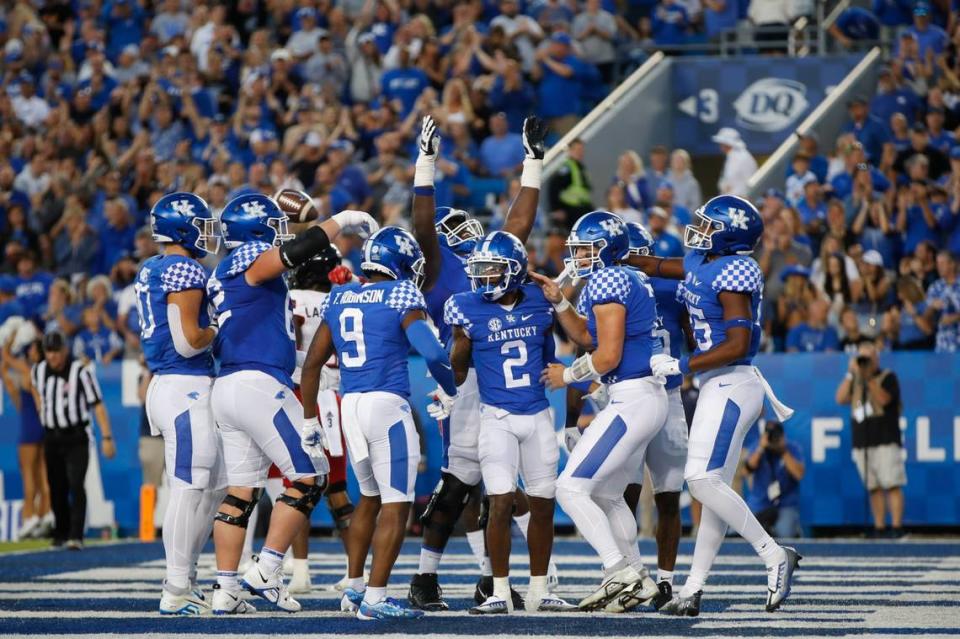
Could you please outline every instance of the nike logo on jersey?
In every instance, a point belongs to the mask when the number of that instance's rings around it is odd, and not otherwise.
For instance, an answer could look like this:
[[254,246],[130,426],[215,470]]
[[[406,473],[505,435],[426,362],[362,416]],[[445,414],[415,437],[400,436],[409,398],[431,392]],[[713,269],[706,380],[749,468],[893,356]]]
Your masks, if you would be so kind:
[[521,319],[522,321],[526,321],[534,316],[534,314],[530,314],[528,315],[521,315]]

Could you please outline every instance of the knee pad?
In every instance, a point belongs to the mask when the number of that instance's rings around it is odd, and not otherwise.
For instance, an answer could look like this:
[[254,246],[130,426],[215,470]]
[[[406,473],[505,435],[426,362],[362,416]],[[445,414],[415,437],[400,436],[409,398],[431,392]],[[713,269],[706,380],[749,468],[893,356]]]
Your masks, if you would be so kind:
[[329,485],[326,495],[328,508],[337,529],[342,530],[349,527],[350,517],[355,510],[355,506],[349,501],[344,505],[337,507],[332,506],[330,497],[334,494],[341,493],[346,494],[346,482],[336,482]]
[[692,497],[702,503],[709,492],[711,485],[715,482],[723,482],[719,477],[705,476],[701,476],[687,481],[688,489]]
[[547,481],[536,484],[531,484],[526,486],[526,493],[528,497],[532,497],[544,499],[555,499],[557,487],[555,481]]
[[447,535],[451,533],[474,487],[461,481],[449,473],[442,473],[440,481],[434,491],[420,519],[422,525]]
[[234,515],[228,514],[218,511],[214,519],[246,530],[250,517],[254,511],[260,498],[263,489],[257,487],[253,492],[251,499],[248,501],[230,494],[226,494],[223,498],[222,504],[236,508],[241,511],[241,515]]
[[315,484],[306,484],[300,481],[293,481],[291,487],[302,493],[300,497],[293,497],[285,492],[276,499],[277,503],[282,503],[303,513],[309,518],[323,494],[325,487],[325,482],[318,478]]

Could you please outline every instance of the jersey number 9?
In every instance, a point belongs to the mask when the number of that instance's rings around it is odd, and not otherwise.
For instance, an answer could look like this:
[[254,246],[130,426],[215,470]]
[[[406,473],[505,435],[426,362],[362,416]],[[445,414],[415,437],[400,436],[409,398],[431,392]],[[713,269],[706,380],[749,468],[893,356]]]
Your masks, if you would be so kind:
[[341,365],[351,368],[362,366],[366,361],[366,347],[363,332],[363,312],[357,308],[345,308],[339,318],[341,336],[344,341],[353,343],[356,354],[351,354],[345,350],[339,354]]

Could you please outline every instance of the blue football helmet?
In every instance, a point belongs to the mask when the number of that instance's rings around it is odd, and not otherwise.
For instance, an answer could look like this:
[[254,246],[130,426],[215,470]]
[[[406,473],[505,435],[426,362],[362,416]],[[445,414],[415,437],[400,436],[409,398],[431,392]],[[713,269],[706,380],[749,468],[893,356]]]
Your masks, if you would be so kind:
[[731,195],[721,195],[711,199],[694,213],[694,223],[686,227],[684,234],[684,245],[688,248],[710,254],[726,255],[730,254],[751,255],[763,232],[764,225],[761,217],[755,206],[745,199]]
[[[596,210],[580,217],[574,225],[566,241],[566,245],[570,253],[570,261],[577,276],[583,278],[587,277],[596,271],[616,264],[628,254],[629,246],[628,231],[625,223],[618,215],[604,210]],[[581,249],[588,249],[589,253],[585,255],[577,255]]]
[[388,276],[397,280],[410,279],[419,287],[420,283],[418,273],[422,273],[423,254],[417,242],[409,232],[398,227],[387,226],[380,229],[365,241],[362,248],[363,258],[361,269],[365,274],[376,273]]
[[449,207],[438,207],[435,213],[435,226],[440,244],[462,255],[469,255],[474,249],[476,244],[484,235],[483,227],[478,221],[470,217],[466,211]]
[[176,192],[162,196],[150,210],[150,221],[153,241],[160,243],[174,243],[187,249],[195,258],[208,253],[216,253],[219,247],[220,238],[217,231],[217,221],[212,215],[205,201],[195,194],[184,192]]
[[518,289],[524,282],[526,278],[528,259],[525,248],[518,238],[508,232],[494,230],[479,242],[468,259],[466,269],[473,291],[480,291],[483,298],[489,301],[499,300],[506,292]]
[[627,228],[629,243],[628,255],[645,256],[653,256],[655,242],[652,236],[644,226],[636,222],[627,222]]
[[227,249],[233,249],[247,242],[259,241],[279,246],[295,236],[288,232],[288,217],[271,197],[257,193],[247,193],[236,197],[227,203],[220,215],[221,234]]

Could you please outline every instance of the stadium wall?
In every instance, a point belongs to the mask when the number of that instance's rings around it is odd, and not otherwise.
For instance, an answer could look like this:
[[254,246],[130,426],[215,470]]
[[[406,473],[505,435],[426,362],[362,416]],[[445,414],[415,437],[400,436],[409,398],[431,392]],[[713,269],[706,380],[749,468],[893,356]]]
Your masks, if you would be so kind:
[[[849,410],[834,403],[835,390],[847,368],[848,358],[841,354],[794,354],[786,355],[761,355],[756,362],[781,399],[797,411],[785,427],[788,437],[802,446],[808,471],[801,485],[803,526],[808,527],[857,526],[868,521],[865,494],[851,459]],[[902,429],[907,463],[906,510],[905,518],[907,526],[956,526],[960,520],[960,376],[956,356],[927,353],[885,353],[881,365],[895,371],[900,379],[903,407]],[[139,520],[140,471],[137,450],[140,410],[136,398],[136,363],[116,363],[98,368],[98,374],[113,424],[118,456],[93,467],[87,483],[91,498],[91,527],[106,526],[114,515],[121,534],[136,534]],[[22,491],[17,463],[18,416],[4,394],[0,422],[0,539],[13,539],[18,522]],[[411,358],[412,401],[420,415],[427,441],[428,470],[417,478],[417,495],[429,494],[438,478],[442,447],[437,427],[426,415],[427,395],[435,387],[421,358]],[[554,392],[550,398],[557,416],[557,429],[563,428],[563,394]],[[325,507],[314,511],[314,526],[329,526],[331,522]],[[558,509],[557,524],[569,524],[569,519]]]

